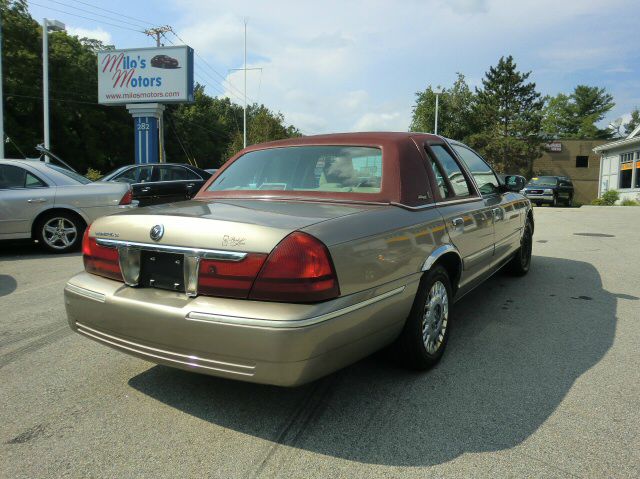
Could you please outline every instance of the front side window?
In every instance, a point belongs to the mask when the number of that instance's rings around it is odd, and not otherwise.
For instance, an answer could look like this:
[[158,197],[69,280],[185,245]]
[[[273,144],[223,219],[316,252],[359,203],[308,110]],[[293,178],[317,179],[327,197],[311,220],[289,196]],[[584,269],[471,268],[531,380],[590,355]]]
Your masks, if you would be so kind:
[[497,177],[491,168],[483,159],[470,149],[459,145],[453,145],[454,150],[456,151],[463,161],[474,178],[477,184],[481,194],[485,195],[497,193],[499,185]]
[[432,145],[430,148],[436,157],[437,162],[432,162],[433,169],[441,198],[460,197],[467,197],[471,196],[471,190],[465,177],[460,167],[456,161],[442,145]]
[[255,191],[266,190],[350,193],[380,193],[382,182],[382,152],[379,148],[354,146],[299,146],[251,151],[240,157],[232,164],[209,186],[208,191]]

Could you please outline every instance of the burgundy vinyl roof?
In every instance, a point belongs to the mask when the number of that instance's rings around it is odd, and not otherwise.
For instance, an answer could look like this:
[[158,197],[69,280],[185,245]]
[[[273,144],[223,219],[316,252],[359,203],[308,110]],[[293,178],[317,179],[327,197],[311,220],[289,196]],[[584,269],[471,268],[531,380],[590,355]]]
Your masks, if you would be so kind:
[[[242,150],[223,165],[203,187],[195,198],[203,199],[252,197],[256,198],[267,197],[274,198],[283,197],[287,198],[340,200],[369,202],[398,203],[410,206],[417,206],[432,202],[432,194],[428,200],[426,195],[429,190],[429,179],[426,167],[427,163],[422,146],[425,142],[443,143],[444,139],[435,135],[420,133],[394,132],[363,132],[361,133],[342,133],[300,137],[252,145]],[[246,153],[258,150],[313,145],[364,146],[381,148],[383,157],[383,170],[381,191],[377,193],[344,193],[305,191],[290,192],[262,190],[249,192],[240,190],[220,191],[206,191],[210,184],[231,164],[238,158]]]

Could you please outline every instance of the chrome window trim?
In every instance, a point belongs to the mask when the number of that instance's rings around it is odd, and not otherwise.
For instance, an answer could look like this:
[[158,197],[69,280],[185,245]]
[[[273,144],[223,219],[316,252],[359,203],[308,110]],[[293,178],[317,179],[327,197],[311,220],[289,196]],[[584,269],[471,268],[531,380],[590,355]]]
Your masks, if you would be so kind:
[[234,261],[240,261],[244,259],[248,253],[231,251],[196,248],[175,246],[171,245],[154,244],[102,238],[96,238],[96,242],[102,246],[114,248],[140,248],[148,251],[167,252],[189,255],[195,255],[207,259]]
[[309,318],[297,320],[278,320],[230,316],[194,311],[188,313],[185,317],[185,320],[209,323],[219,323],[239,326],[280,328],[291,329],[300,328],[310,326],[342,316],[401,293],[405,290],[406,286],[402,286],[350,306],[317,316]]

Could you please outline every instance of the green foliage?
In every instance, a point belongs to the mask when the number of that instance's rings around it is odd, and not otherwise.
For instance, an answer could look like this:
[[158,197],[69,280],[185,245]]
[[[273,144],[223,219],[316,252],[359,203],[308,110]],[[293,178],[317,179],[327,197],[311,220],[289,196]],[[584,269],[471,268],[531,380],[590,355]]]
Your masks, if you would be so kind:
[[[456,80],[451,88],[444,88],[439,96],[438,125],[438,133],[452,139],[462,140],[475,131],[472,113],[472,107],[474,99],[474,94],[466,83],[464,75],[458,72]],[[433,87],[429,85],[425,90],[416,93],[416,102],[413,108],[412,121],[410,127],[410,131],[432,132],[434,128],[435,116],[435,95]]]
[[616,190],[608,190],[599,198],[594,199],[591,204],[601,206],[611,206],[615,204],[619,199],[619,192]]
[[88,168],[87,172],[85,175],[86,178],[92,181],[96,181],[100,179],[103,175],[100,171],[92,168]]
[[621,202],[621,206],[640,206],[640,202],[639,204],[637,201],[630,199],[626,199]]
[[624,126],[625,131],[625,135],[629,135],[633,130],[639,126],[640,126],[640,109],[636,107],[631,113],[631,118],[628,123],[627,122]]
[[579,84],[569,96],[561,93],[554,97],[545,97],[546,103],[544,110],[544,118],[542,124],[542,128],[546,136],[554,138],[568,138],[585,139],[600,138],[604,139],[612,137],[613,133],[611,129],[601,129],[596,126],[615,105],[612,96],[606,92],[605,88],[593,87]]
[[[49,37],[50,117],[52,150],[79,171],[94,169],[106,172],[134,161],[133,119],[123,106],[105,106],[97,104],[97,51],[114,48],[97,40],[73,37],[65,32],[52,32]],[[29,15],[26,0],[0,0],[3,26],[3,74],[5,101],[5,133],[17,146],[6,144],[7,157],[22,157],[21,150],[30,156],[38,156],[33,147],[43,142],[42,98],[42,27]],[[195,103],[168,106],[165,119],[165,149],[168,161],[181,162],[195,160],[200,167],[213,167],[221,165],[235,149],[237,135],[241,138],[242,108],[225,98],[214,98],[206,94],[203,86],[196,86]],[[248,114],[249,142],[275,139],[299,134],[295,128],[285,126],[283,115],[272,113],[264,106],[253,105]]]
[[512,56],[500,58],[497,66],[490,68],[482,82],[482,88],[476,90],[477,99],[473,105],[473,116],[482,121],[477,121],[476,132],[468,137],[466,141],[488,159],[499,172],[518,173],[531,177],[533,161],[541,155],[542,138],[540,137],[543,101],[536,89],[535,83],[527,81],[531,72],[520,73]]

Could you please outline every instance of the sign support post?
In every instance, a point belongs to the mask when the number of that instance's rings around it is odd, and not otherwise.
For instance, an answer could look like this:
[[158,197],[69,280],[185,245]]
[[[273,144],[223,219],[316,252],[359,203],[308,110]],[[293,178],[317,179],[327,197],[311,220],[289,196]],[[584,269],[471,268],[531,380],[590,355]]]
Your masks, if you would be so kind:
[[160,162],[159,152],[160,132],[160,124],[165,106],[159,103],[142,103],[140,104],[126,104],[126,108],[132,116],[134,120],[135,150],[135,164],[141,164],[156,163]]

